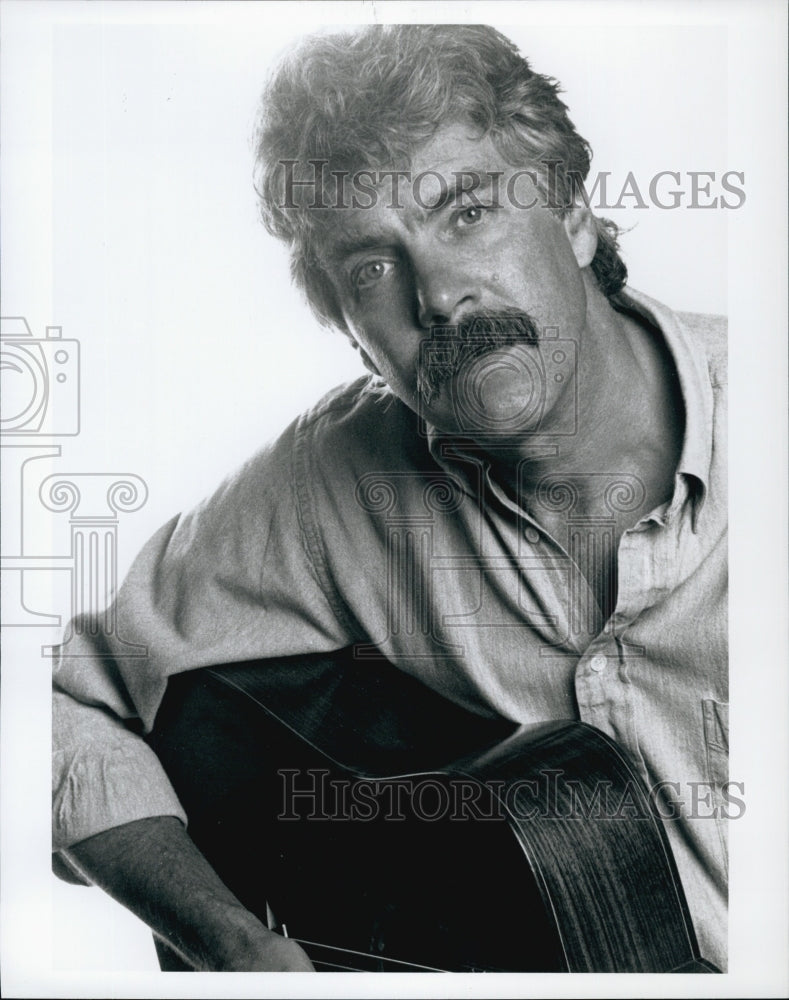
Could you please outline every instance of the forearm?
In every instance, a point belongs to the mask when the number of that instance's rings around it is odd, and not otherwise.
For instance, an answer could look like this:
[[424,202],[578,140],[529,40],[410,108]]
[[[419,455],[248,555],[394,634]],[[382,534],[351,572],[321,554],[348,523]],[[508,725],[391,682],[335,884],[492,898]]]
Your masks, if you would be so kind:
[[306,956],[296,944],[272,932],[240,903],[220,879],[194,844],[180,820],[164,816],[141,820],[113,828],[74,845],[66,853],[88,878],[137,915],[197,970],[210,971],[305,971],[313,968]]

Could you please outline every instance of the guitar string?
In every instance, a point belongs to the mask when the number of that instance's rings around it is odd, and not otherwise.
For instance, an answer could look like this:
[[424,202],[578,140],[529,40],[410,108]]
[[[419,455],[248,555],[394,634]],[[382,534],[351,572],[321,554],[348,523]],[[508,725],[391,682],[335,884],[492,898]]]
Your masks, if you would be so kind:
[[377,956],[364,952],[353,949],[342,948],[311,941],[304,939],[292,939],[303,945],[340,952],[350,955],[358,955],[364,958],[368,961],[378,961],[386,963],[407,966],[412,969],[433,972],[447,972],[445,970],[417,963],[409,962],[392,958],[387,956]]

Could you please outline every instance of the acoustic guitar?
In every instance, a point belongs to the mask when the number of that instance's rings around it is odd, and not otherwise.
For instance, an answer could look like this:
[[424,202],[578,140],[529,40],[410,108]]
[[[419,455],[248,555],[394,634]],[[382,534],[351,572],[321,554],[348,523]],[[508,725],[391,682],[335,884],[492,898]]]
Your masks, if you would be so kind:
[[[700,955],[679,876],[665,832],[645,786],[614,741],[591,726],[572,721],[526,726],[478,716],[445,699],[385,661],[355,660],[351,651],[203,668],[172,677],[148,742],[161,760],[188,815],[190,835],[240,901],[271,927],[300,941],[319,971],[718,972]],[[164,944],[156,943],[162,969],[188,968]]]

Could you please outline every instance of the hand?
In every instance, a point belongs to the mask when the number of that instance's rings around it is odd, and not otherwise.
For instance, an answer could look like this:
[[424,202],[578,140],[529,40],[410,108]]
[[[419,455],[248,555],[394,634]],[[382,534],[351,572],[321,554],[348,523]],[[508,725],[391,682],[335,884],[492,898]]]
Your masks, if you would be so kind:
[[222,971],[316,971],[308,956],[296,941],[281,936],[264,928],[256,934],[253,940],[239,940],[238,950],[231,953],[218,969]]
[[230,892],[194,845],[180,821],[172,817],[154,817],[113,828],[73,846],[67,855],[86,876],[135,913],[188,964],[198,971],[314,971],[312,963],[297,943],[271,931]]

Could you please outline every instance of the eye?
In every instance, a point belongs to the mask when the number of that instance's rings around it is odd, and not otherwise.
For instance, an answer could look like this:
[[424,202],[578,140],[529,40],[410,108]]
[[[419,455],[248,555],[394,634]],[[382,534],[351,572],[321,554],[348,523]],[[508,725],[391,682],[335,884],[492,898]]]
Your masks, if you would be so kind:
[[458,212],[457,219],[458,224],[462,227],[467,227],[479,224],[483,219],[485,212],[484,207],[472,205],[462,209]]
[[360,288],[367,287],[376,283],[388,275],[393,267],[393,262],[379,259],[375,259],[364,263],[357,268],[353,276],[354,284]]

